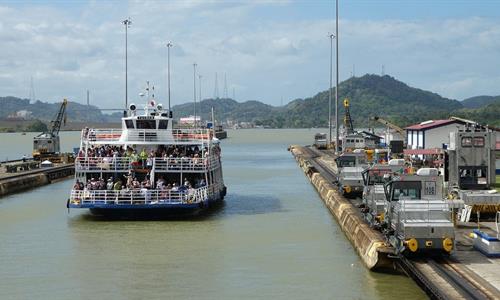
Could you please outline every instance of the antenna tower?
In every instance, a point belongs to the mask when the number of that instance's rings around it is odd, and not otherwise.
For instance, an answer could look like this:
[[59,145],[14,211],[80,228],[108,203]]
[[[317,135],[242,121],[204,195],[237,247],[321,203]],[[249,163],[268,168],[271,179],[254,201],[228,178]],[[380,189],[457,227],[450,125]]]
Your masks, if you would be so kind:
[[228,94],[227,81],[226,73],[224,73],[224,84],[223,97],[227,99],[228,98]]
[[29,99],[31,103],[34,103],[36,101],[35,96],[35,91],[34,87],[33,76],[31,76],[30,81],[30,86]]
[[218,75],[216,71],[215,76],[215,80],[214,95],[214,99],[218,99],[219,97],[218,81]]

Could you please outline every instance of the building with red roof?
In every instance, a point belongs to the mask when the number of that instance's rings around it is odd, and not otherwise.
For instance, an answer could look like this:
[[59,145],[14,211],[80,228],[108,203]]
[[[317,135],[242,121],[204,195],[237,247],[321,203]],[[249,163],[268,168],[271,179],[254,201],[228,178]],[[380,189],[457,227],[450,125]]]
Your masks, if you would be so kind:
[[450,132],[456,132],[464,126],[465,122],[454,119],[446,119],[444,120],[430,120],[406,127],[408,149],[424,149],[443,148],[443,144],[448,144],[449,140]]

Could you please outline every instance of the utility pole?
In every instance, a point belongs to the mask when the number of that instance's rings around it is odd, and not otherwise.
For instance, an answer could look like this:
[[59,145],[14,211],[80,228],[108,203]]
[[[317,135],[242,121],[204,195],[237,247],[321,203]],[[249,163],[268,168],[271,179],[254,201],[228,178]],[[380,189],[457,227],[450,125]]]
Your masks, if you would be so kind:
[[338,101],[339,79],[339,37],[338,28],[339,30],[338,19],[339,14],[338,11],[338,0],[336,0],[336,35],[335,33],[336,41],[336,78],[335,99],[335,114],[336,136],[336,141],[335,145],[336,149],[336,154],[339,148],[339,130]]
[[194,127],[196,128],[197,123],[196,118],[196,70],[197,64],[195,63],[193,63],[193,83],[194,101]]
[[330,69],[330,74],[329,95],[329,113],[328,117],[329,137],[329,142],[331,145],[332,139],[332,91],[333,73],[332,69],[333,59],[333,40],[335,37],[335,35],[331,33],[327,36],[330,38]]
[[131,18],[128,18],[121,22],[124,24],[125,28],[125,108],[127,111],[128,107],[128,29],[132,23],[130,19]]
[[168,42],[166,46],[167,46],[167,81],[168,97],[168,101],[169,117],[171,114],[171,100],[170,81],[170,48],[174,45],[170,42]]

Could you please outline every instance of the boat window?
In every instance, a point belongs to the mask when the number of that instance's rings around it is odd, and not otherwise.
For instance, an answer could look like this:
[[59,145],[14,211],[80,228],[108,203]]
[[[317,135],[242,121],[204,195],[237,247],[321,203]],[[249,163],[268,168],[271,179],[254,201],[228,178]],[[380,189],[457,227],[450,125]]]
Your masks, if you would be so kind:
[[372,169],[370,170],[369,171],[369,182],[368,180],[369,185],[380,184],[387,182],[387,179],[384,178],[385,173],[386,174],[390,174],[391,172],[391,170],[387,169]]
[[136,121],[137,125],[137,129],[156,129],[156,121],[154,120],[138,120]]
[[421,182],[417,181],[397,181],[393,183],[392,198],[391,202],[392,201],[398,201],[400,198],[419,199],[421,198]]
[[129,129],[133,129],[134,127],[133,121],[131,120],[125,120],[126,128]]
[[473,142],[474,146],[477,147],[484,147],[485,143],[484,137],[474,137]]
[[349,156],[351,157],[339,157],[337,160],[337,166],[340,167],[355,167],[355,157]]
[[462,137],[461,142],[462,147],[471,147],[472,145],[472,138],[470,137]]
[[168,125],[168,120],[161,120],[159,121],[159,125],[158,129],[167,129]]

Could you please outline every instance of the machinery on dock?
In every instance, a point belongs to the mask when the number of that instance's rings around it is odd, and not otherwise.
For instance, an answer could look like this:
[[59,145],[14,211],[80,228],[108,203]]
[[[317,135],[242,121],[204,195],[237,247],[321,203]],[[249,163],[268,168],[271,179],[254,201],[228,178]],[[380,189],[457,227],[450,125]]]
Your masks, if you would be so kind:
[[362,211],[366,221],[373,227],[379,227],[381,222],[384,218],[384,211],[386,200],[384,189],[384,184],[390,181],[394,175],[403,174],[404,170],[404,159],[393,159],[385,164],[374,164],[362,172],[362,174],[364,185],[362,200],[363,200],[363,207]]
[[327,149],[328,147],[327,134],[325,133],[316,133],[314,137],[314,146],[318,149]]
[[350,114],[350,103],[349,99],[345,98],[343,102],[345,112],[344,121],[344,125],[347,134],[351,134],[354,133],[353,121]]
[[378,116],[374,116],[370,118],[370,120],[379,122],[379,123],[384,125],[389,128],[393,130],[404,139],[404,145],[408,144],[407,143],[407,135],[406,131],[402,128]]
[[448,182],[448,190],[450,197],[463,200],[464,204],[469,208],[469,212],[479,212],[483,214],[487,213],[493,216],[500,210],[500,195],[497,191],[493,189],[496,179],[495,169],[496,159],[495,155],[496,145],[496,134],[481,126],[471,126],[469,123],[464,129],[457,132],[450,133],[450,143],[446,153],[447,157],[447,165],[445,177]]
[[60,143],[59,132],[62,125],[65,122],[67,102],[67,99],[64,99],[54,120],[51,121],[51,128],[46,132],[44,132],[34,137],[33,144],[33,152],[32,154],[34,159],[41,160],[50,159],[58,156],[60,152]]
[[454,247],[455,231],[451,216],[451,210],[448,200],[444,199],[442,191],[442,178],[436,168],[422,168],[417,171],[416,175],[399,175],[384,185],[386,200],[384,211],[383,230],[390,244],[396,249],[397,253],[403,254],[429,252],[439,252],[450,253]]
[[345,152],[335,159],[338,171],[338,187],[340,192],[345,196],[350,197],[354,197],[362,194],[364,185],[362,173],[368,166],[365,153],[362,149],[361,151],[349,152]]

